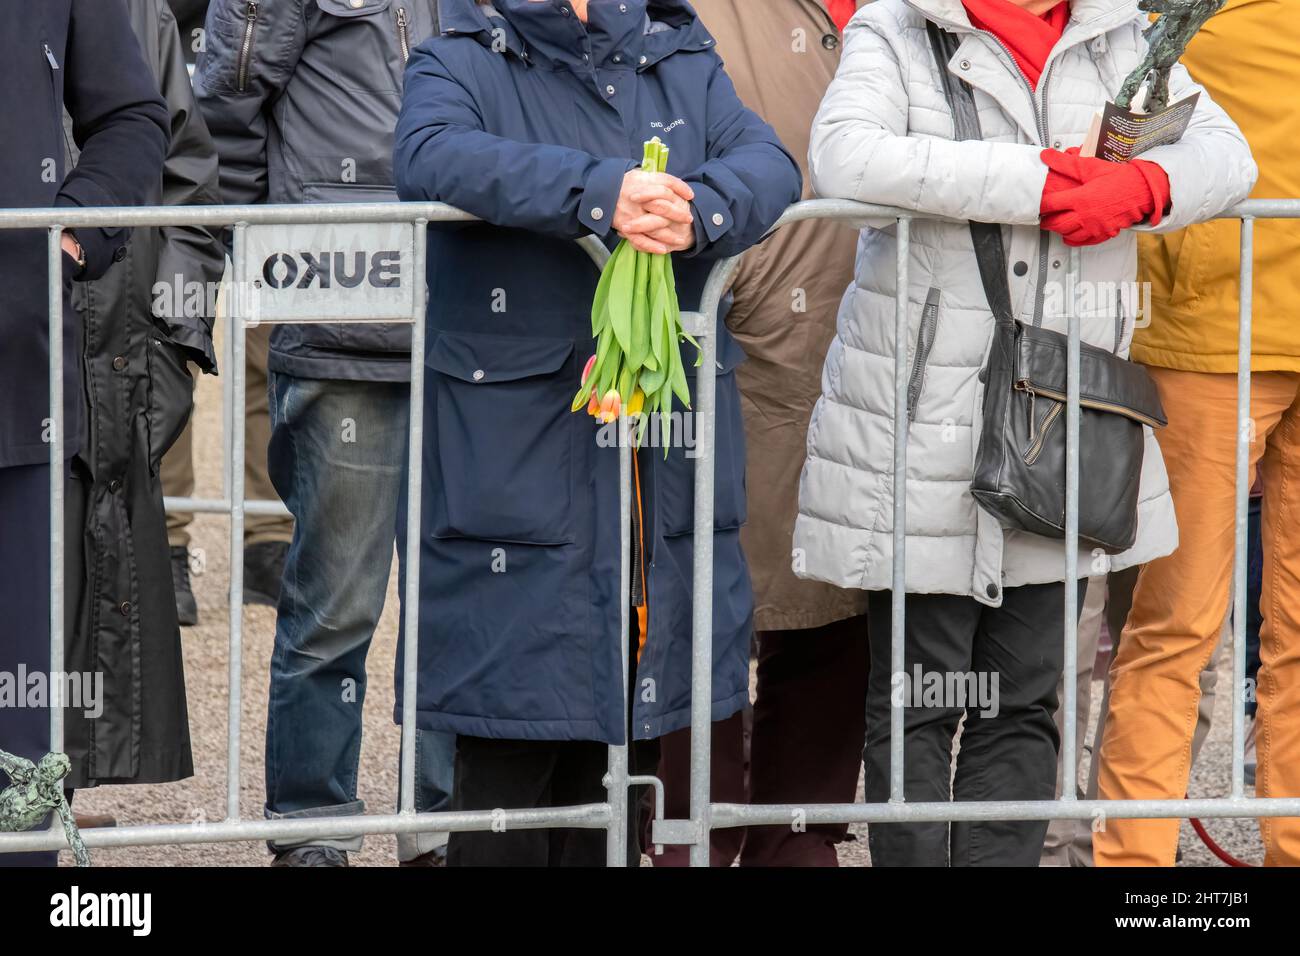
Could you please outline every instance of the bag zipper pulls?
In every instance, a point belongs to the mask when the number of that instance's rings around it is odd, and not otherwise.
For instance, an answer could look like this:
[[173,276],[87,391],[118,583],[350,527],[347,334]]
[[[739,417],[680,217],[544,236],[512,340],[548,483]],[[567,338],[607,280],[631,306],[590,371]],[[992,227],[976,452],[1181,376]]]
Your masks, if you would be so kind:
[[1035,405],[1036,393],[1028,379],[1019,379],[1016,383],[1016,389],[1027,393],[1029,398],[1029,410],[1030,428],[1029,441],[1031,445],[1036,441],[1037,424],[1035,413]]

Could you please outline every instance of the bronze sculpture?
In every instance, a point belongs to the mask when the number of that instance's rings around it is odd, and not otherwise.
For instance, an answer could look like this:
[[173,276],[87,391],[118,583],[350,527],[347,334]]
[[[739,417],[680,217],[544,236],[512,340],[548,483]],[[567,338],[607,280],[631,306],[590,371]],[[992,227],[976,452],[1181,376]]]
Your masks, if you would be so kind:
[[12,784],[0,792],[0,831],[25,831],[36,828],[51,810],[58,814],[78,866],[90,866],[89,854],[79,832],[64,793],[62,782],[71,769],[70,759],[63,753],[47,753],[37,765],[29,760],[0,750],[0,767],[10,778]]
[[1156,113],[1168,106],[1169,90],[1169,73],[1180,58],[1187,45],[1207,20],[1221,9],[1226,0],[1140,0],[1138,6],[1140,10],[1161,15],[1142,33],[1148,44],[1148,52],[1139,65],[1126,79],[1116,99],[1116,105],[1127,110],[1144,81],[1150,80],[1145,105],[1146,113]]

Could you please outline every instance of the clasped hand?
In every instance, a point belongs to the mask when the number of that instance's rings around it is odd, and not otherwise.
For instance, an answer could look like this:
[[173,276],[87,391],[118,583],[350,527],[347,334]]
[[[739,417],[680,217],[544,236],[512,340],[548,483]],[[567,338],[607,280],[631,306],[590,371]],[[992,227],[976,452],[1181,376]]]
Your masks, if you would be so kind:
[[612,224],[615,231],[639,251],[654,254],[664,254],[689,250],[695,243],[693,211],[690,204],[695,194],[688,184],[674,176],[664,173],[653,173],[635,169],[625,175]]

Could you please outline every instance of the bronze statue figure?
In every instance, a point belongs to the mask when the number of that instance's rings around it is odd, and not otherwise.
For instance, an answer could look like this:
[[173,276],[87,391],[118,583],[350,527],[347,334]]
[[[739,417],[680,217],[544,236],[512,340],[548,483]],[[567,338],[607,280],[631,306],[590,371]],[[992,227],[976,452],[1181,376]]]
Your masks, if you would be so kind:
[[29,760],[0,750],[0,767],[9,777],[12,784],[0,792],[0,831],[25,831],[36,828],[50,811],[57,812],[78,866],[90,866],[89,855],[64,794],[62,782],[71,770],[70,759],[63,753],[47,753],[37,765]]
[[1150,81],[1145,106],[1147,113],[1158,113],[1168,105],[1170,71],[1180,58],[1188,43],[1206,21],[1221,9],[1226,0],[1140,0],[1138,6],[1140,10],[1161,15],[1142,32],[1149,45],[1147,55],[1125,81],[1116,99],[1116,106],[1130,110],[1132,101],[1144,81]]

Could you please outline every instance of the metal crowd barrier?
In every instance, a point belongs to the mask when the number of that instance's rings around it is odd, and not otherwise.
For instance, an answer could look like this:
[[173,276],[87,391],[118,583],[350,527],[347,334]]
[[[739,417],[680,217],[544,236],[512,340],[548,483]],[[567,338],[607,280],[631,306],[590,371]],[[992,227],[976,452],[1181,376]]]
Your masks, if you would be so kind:
[[[697,381],[690,795],[688,819],[654,821],[653,843],[689,845],[692,866],[709,865],[709,834],[716,828],[809,823],[940,822],[983,820],[1300,816],[1300,797],[1247,798],[1243,786],[1248,455],[1254,221],[1300,218],[1300,200],[1250,200],[1219,217],[1241,219],[1240,298],[1233,637],[1234,699],[1232,789],[1228,798],[1110,801],[1077,799],[1076,723],[1079,440],[1079,319],[1073,295],[1069,299],[1066,483],[1063,783],[1061,797],[1052,801],[906,802],[904,798],[903,704],[892,703],[890,800],[871,804],[746,805],[710,801],[714,448],[717,314],[739,256],[715,263],[697,312],[683,314],[683,324],[701,340],[703,355]],[[414,807],[414,702],[417,698],[419,563],[422,455],[410,455],[405,578],[401,798],[399,813],[313,819],[253,820],[239,817],[239,790],[241,713],[243,521],[247,513],[283,513],[280,503],[244,501],[244,349],[247,318],[237,297],[231,302],[224,391],[223,498],[168,500],[169,510],[230,514],[229,671],[226,820],[216,823],[141,825],[85,831],[88,847],[189,844],[374,834],[572,827],[606,829],[608,865],[626,865],[630,786],[654,786],[663,812],[662,784],[656,777],[629,775],[627,744],[609,747],[606,803],[542,809],[417,813]],[[408,223],[415,227],[409,443],[422,449],[426,288],[423,281],[428,223],[470,221],[475,217],[441,203],[0,210],[0,229],[45,229],[48,253],[51,549],[50,671],[61,674],[64,654],[63,389],[61,232],[66,228],[191,226],[234,226],[234,277],[245,274],[246,228],[251,225]],[[906,508],[909,236],[912,220],[931,218],[902,209],[838,200],[813,200],[790,207],[774,228],[813,218],[846,222],[897,221],[891,674],[903,672]],[[628,419],[620,418],[620,499],[623,579],[620,642],[627,661],[630,619],[631,467]],[[46,832],[0,833],[0,852],[64,849],[67,843],[56,819]],[[62,710],[50,708],[51,750],[63,748]],[[593,236],[579,241],[598,267],[609,253]],[[1071,250],[1067,288],[1078,273],[1078,250]],[[626,724],[627,672],[622,689]]]

